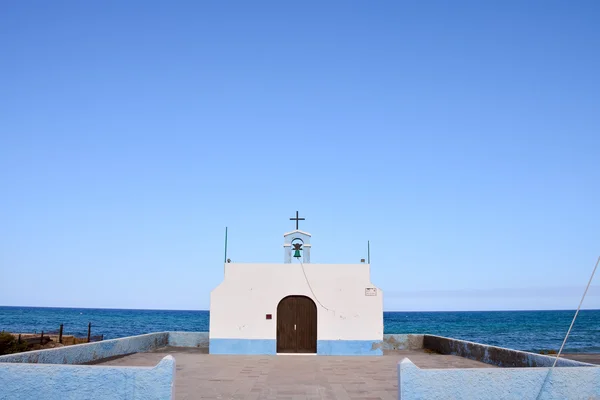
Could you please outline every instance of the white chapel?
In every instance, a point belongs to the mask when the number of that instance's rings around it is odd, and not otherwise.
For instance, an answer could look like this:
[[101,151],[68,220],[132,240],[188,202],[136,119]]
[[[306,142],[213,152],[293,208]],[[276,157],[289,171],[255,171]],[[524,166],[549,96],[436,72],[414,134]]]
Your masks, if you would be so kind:
[[284,263],[249,263],[225,262],[224,281],[211,292],[210,311],[209,352],[213,354],[266,354],[311,353],[321,355],[381,355],[383,335],[383,292],[370,282],[370,264],[361,262],[356,264],[314,264],[310,262],[311,247],[311,235],[298,229],[298,221],[305,220],[296,213],[296,229],[284,235]]

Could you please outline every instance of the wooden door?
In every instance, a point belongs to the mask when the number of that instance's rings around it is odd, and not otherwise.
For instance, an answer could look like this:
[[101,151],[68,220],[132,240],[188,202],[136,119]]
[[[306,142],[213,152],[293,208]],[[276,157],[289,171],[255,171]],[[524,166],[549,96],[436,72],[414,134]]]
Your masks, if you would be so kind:
[[297,330],[297,353],[316,353],[317,337],[317,311],[316,306],[312,299],[300,295],[296,300]]
[[277,353],[295,353],[297,348],[296,331],[296,297],[292,296],[283,299],[280,302],[277,309]]
[[279,303],[277,310],[277,353],[316,353],[317,337],[317,311],[315,303],[309,298],[304,296],[288,296]]

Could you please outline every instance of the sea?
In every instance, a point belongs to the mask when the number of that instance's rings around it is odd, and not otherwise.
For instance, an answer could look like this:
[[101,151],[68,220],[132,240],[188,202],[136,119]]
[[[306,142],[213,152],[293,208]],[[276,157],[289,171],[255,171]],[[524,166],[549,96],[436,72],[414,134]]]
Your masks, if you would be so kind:
[[[559,311],[488,311],[466,312],[384,312],[384,333],[392,334],[411,333],[427,333],[477,342],[492,345],[534,352],[553,350],[558,351],[573,318],[575,311],[561,310]],[[189,331],[200,332],[209,330],[209,311],[148,310],[69,308],[15,307],[0,306],[0,331],[17,332],[49,332],[58,331],[60,324],[64,324],[63,333],[71,335],[86,337],[89,323],[93,335],[104,335],[105,339],[117,338],[147,333],[165,331]],[[570,352],[600,353],[600,310],[581,310],[563,351]]]

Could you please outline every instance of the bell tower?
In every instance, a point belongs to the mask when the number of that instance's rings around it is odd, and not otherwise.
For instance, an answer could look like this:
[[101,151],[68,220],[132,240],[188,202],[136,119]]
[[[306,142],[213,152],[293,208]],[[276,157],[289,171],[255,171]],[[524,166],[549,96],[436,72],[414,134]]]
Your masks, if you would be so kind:
[[305,218],[300,218],[297,210],[295,218],[290,218],[290,220],[296,221],[296,230],[284,234],[284,263],[292,263],[292,257],[299,259],[304,263],[310,263],[310,252],[311,246],[310,241],[311,235],[298,229],[298,224],[300,220],[305,220]]

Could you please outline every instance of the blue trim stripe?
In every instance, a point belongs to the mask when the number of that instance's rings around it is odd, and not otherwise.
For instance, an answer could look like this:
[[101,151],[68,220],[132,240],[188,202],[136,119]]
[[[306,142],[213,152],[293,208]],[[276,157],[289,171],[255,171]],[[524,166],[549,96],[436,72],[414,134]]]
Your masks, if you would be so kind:
[[227,339],[211,338],[209,344],[209,354],[238,354],[261,355],[276,355],[276,340],[272,339]]
[[[229,339],[211,338],[209,345],[209,354],[223,354],[270,355],[276,355],[276,340],[272,339]],[[382,355],[382,341],[378,340],[317,340],[317,355],[336,355],[353,356],[366,355],[373,356]]]
[[317,355],[333,355],[356,356],[364,355],[369,356],[374,356],[383,355],[382,347],[384,343],[380,340],[317,340]]

